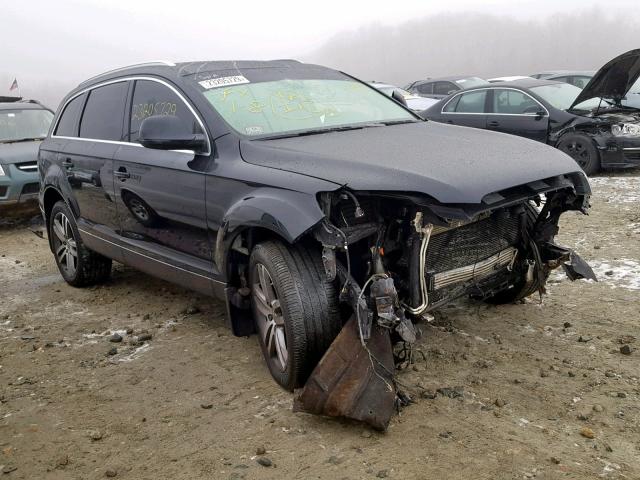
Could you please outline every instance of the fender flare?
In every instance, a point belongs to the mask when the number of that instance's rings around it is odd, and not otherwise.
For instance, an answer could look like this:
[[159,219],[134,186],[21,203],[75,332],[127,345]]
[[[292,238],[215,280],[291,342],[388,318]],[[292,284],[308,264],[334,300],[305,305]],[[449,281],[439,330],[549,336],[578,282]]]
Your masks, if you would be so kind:
[[251,195],[243,198],[234,204],[227,210],[217,234],[214,256],[215,262],[222,274],[226,277],[228,273],[228,263],[231,246],[237,237],[248,229],[257,228],[268,230],[288,243],[293,244],[306,232],[320,222],[325,216],[319,205],[315,195],[306,193],[268,188],[260,188]]

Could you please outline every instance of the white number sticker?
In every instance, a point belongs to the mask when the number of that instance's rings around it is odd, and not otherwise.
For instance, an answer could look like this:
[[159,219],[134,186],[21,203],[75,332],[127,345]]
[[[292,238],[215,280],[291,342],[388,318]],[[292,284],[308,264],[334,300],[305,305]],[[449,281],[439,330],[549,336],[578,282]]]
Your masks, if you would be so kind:
[[241,75],[234,76],[230,76],[210,79],[208,80],[200,81],[199,84],[206,89],[210,89],[218,87],[250,83],[248,79]]

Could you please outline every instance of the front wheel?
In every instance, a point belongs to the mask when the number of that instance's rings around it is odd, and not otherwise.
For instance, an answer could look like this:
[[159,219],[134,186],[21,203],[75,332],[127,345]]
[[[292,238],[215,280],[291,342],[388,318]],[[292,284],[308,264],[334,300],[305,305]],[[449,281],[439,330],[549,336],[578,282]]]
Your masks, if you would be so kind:
[[342,326],[339,313],[337,292],[334,283],[327,280],[319,250],[299,245],[288,246],[278,241],[268,241],[254,246],[250,259],[250,278],[252,306],[261,348],[271,374],[278,384],[290,391],[303,385],[310,373],[338,333]]
[[49,217],[49,237],[58,268],[65,281],[72,286],[83,287],[103,282],[109,278],[111,271],[112,263],[111,259],[105,257],[87,248],[80,237],[75,220],[69,208],[63,201],[59,201],[53,207]]
[[591,175],[597,173],[600,169],[600,159],[598,151],[589,137],[581,134],[567,134],[558,143],[557,148],[573,158],[587,175]]

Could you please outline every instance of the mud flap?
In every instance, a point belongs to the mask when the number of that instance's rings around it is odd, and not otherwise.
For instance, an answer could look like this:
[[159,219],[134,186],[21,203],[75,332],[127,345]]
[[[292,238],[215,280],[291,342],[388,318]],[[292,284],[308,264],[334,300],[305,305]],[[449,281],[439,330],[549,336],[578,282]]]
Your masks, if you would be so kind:
[[366,348],[361,344],[355,315],[348,321],[313,371],[304,387],[295,392],[293,408],[294,412],[303,412],[334,417],[342,417],[362,421],[379,430],[386,430],[390,420],[395,411],[396,388],[393,381],[394,363],[389,331],[376,325],[372,327],[371,336],[366,343]]

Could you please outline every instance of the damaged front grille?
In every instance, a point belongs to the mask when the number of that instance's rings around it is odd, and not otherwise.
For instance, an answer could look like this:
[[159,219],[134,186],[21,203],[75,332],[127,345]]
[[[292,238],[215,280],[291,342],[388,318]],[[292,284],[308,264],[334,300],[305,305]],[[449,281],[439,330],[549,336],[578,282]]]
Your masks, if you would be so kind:
[[517,243],[519,235],[519,216],[515,215],[509,211],[500,211],[487,218],[474,222],[440,233],[434,233],[429,242],[426,259],[427,272],[431,274],[474,264],[491,256]]
[[444,231],[437,231],[431,236],[425,262],[425,274],[430,308],[449,300],[468,293],[471,287],[486,288],[490,277],[498,278],[498,274],[511,268],[516,259],[518,251],[516,247],[520,239],[520,224],[523,210],[511,209],[513,210],[500,210],[483,219]]

